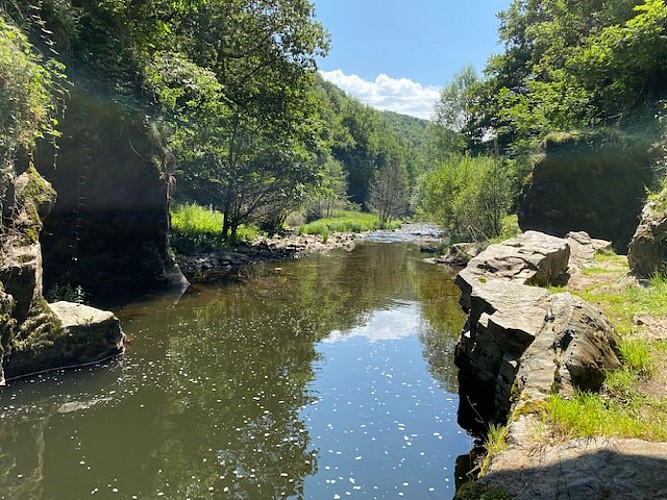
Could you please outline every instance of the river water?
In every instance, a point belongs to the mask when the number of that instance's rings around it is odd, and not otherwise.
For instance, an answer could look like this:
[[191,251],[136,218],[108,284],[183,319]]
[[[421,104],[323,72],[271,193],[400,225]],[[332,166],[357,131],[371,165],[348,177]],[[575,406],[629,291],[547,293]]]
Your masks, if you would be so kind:
[[235,498],[263,500],[277,498],[335,499],[340,498],[451,498],[454,493],[454,462],[471,447],[471,441],[455,421],[458,402],[453,350],[464,319],[457,302],[459,291],[442,269],[423,263],[418,247],[405,244],[364,243],[354,249],[253,268],[237,280],[220,285],[194,287],[177,301],[169,297],[151,297],[116,311],[130,340],[123,359],[95,367],[43,375],[12,383],[0,396],[0,499],[145,498]]

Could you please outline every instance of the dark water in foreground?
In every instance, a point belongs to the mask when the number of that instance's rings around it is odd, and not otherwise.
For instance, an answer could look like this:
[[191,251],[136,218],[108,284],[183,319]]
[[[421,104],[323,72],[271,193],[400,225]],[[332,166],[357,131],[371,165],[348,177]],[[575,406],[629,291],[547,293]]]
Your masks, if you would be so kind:
[[361,498],[451,498],[454,491],[454,460],[470,448],[470,440],[456,424],[457,403],[453,348],[464,319],[457,304],[458,292],[443,270],[423,263],[417,248],[401,244],[368,244],[354,250],[262,267],[235,283],[194,289],[176,303],[160,296],[117,311],[131,342],[123,360],[100,367],[46,375],[15,383],[0,395],[0,498],[16,499],[137,498],[233,498],[264,499],[298,497],[310,499]]

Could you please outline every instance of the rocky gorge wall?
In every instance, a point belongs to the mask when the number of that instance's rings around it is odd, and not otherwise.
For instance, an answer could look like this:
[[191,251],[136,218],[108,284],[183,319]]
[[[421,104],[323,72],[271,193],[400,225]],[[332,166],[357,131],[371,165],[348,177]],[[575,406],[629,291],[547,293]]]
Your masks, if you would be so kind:
[[134,295],[160,286],[185,285],[185,281],[169,253],[169,173],[165,172],[166,154],[160,147],[160,136],[152,136],[148,119],[140,106],[129,97],[117,95],[80,75],[74,77],[76,86],[72,91],[66,114],[60,126],[62,136],[55,166],[46,150],[38,166],[40,171],[56,190],[58,196],[41,236],[44,253],[45,282],[47,290],[56,285],[80,286],[92,301],[114,301],[120,296]]
[[55,288],[62,290],[83,289],[85,300],[97,303],[135,297],[141,292],[163,286],[187,287],[187,282],[169,254],[169,199],[170,179],[164,165],[168,158],[158,138],[152,136],[148,120],[139,105],[129,97],[110,92],[82,74],[75,74],[66,114],[59,127],[62,134],[55,152],[49,144],[42,144],[33,158],[10,162],[0,172],[0,204],[2,209],[0,279],[0,385],[9,379],[47,370],[87,364],[122,353],[124,336],[118,320],[112,313],[77,303],[59,301],[49,304],[44,296]]
[[576,389],[597,390],[604,381],[606,371],[621,366],[616,351],[616,333],[599,311],[579,298],[566,293],[550,294],[543,286],[550,284],[563,284],[567,279],[569,266],[593,253],[595,246],[604,246],[603,242],[593,240],[585,233],[571,233],[566,240],[534,231],[528,231],[520,236],[491,246],[470,261],[456,277],[456,282],[462,292],[460,301],[468,316],[464,330],[456,350],[456,363],[459,368],[460,398],[459,421],[464,427],[486,426],[489,422],[504,423],[511,408],[519,397],[534,399],[545,398],[551,394],[572,394]]
[[584,231],[594,237],[611,241],[616,252],[625,253],[638,223],[646,195],[646,187],[651,185],[654,177],[653,166],[657,158],[657,151],[652,150],[652,137],[648,134],[630,135],[615,131],[600,130],[592,132],[550,134],[541,144],[539,154],[531,175],[523,189],[519,203],[518,219],[522,230],[535,230],[563,237],[571,230]]

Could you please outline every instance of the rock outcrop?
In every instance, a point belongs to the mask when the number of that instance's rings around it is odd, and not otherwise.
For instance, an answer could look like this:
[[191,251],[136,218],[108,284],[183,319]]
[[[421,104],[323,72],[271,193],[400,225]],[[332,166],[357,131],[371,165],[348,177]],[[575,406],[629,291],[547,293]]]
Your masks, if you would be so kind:
[[162,147],[159,128],[150,126],[140,104],[127,97],[116,96],[80,73],[70,76],[76,84],[60,127],[61,133],[57,162],[54,167],[49,151],[43,151],[39,169],[59,194],[41,238],[44,251],[45,282],[47,290],[57,285],[79,286],[96,302],[114,300],[121,295],[136,294],[159,286],[182,285],[183,278],[168,251],[170,170],[173,166],[167,151]]
[[[568,294],[551,294],[545,289],[534,285],[561,283],[567,277],[570,249],[569,241],[535,232],[529,232],[499,245],[493,245],[472,260],[455,280],[462,292],[460,303],[469,315],[456,351],[456,362],[460,369],[459,375],[461,398],[459,418],[462,425],[469,427],[471,422],[485,421],[504,422],[518,394],[522,392],[534,399],[556,393],[571,394],[577,389],[597,390],[604,380],[606,371],[621,366],[616,353],[616,334],[597,309]],[[583,235],[577,235],[580,246],[585,247]],[[578,252],[589,252],[593,245],[591,240],[589,249],[579,248]]]
[[[18,176],[13,165],[8,165],[0,176],[0,205],[2,209],[2,222],[0,232],[0,386],[8,379],[36,372],[90,362],[122,351],[123,337],[116,319],[116,331],[112,334],[108,331],[102,333],[90,324],[83,330],[66,321],[58,311],[51,308],[43,297],[43,280],[42,253],[39,237],[43,222],[57,197],[51,185],[41,177],[32,164],[28,164]],[[102,312],[88,307],[98,315]]]
[[651,166],[655,158],[651,146],[651,138],[645,135],[630,136],[619,132],[599,131],[595,132],[566,134],[562,133],[548,135],[541,146],[541,153],[528,182],[523,188],[519,209],[519,224],[522,230],[537,230],[563,237],[572,229],[585,231],[594,237],[611,240],[616,251],[624,252],[635,230],[645,196],[645,186],[651,184],[653,175]]
[[635,274],[645,277],[649,277],[656,273],[667,276],[667,189],[664,189],[661,193],[647,203],[642,212],[641,220],[629,246],[628,261],[630,268]]
[[458,243],[449,246],[445,254],[434,260],[434,263],[457,268],[465,267],[469,262],[481,252],[479,245],[472,243]]
[[519,284],[541,286],[562,282],[566,277],[570,252],[569,245],[565,240],[534,231],[527,231],[526,233],[498,244],[491,245],[483,252],[472,259],[465,268],[456,276],[456,283],[462,291],[461,302],[466,312],[470,307],[470,298],[474,285],[492,280],[497,280]]

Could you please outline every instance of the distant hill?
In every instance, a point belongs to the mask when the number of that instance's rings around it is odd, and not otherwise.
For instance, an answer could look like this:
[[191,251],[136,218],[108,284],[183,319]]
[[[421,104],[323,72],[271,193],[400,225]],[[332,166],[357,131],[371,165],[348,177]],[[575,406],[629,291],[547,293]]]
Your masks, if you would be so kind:
[[388,126],[400,136],[406,139],[416,148],[420,148],[426,143],[426,131],[429,121],[411,116],[397,113],[392,111],[381,111],[380,113],[384,118]]

